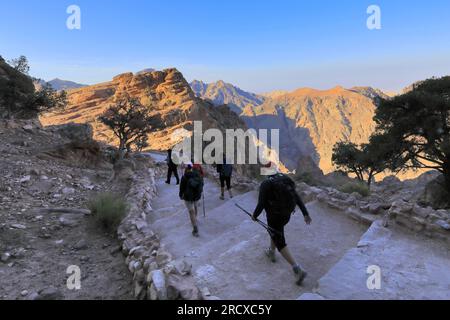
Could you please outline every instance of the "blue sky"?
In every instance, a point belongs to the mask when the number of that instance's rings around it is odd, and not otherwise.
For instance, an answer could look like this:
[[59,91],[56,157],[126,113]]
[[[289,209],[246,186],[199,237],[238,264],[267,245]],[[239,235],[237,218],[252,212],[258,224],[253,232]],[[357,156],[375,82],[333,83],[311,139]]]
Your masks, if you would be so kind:
[[[392,91],[398,90],[414,81],[430,77],[450,74],[450,0],[411,1],[403,0],[343,0],[339,1],[325,0],[306,1],[296,0],[199,0],[193,1],[145,0],[70,0],[10,1],[0,0],[0,53],[6,60],[24,54],[29,58],[33,75],[48,80],[56,77],[91,84],[109,80],[116,74],[152,67],[158,69],[176,66],[189,80],[198,79],[209,82],[221,79],[247,90],[260,93],[275,90],[291,90],[301,87],[329,88],[339,84],[348,87],[356,85],[368,85]],[[382,13],[382,30],[371,30],[366,27],[367,9],[370,4],[379,5]],[[81,9],[81,30],[66,29],[67,7],[76,3]]]

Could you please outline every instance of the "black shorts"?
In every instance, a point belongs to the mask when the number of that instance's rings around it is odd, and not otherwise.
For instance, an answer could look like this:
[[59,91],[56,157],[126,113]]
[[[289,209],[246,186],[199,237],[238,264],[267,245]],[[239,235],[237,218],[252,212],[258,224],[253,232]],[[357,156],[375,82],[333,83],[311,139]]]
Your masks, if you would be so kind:
[[220,176],[221,189],[222,188],[224,188],[226,183],[226,185],[228,190],[232,189],[231,188],[231,177]]
[[271,238],[275,244],[275,245],[279,252],[280,251],[287,247],[285,236],[284,233],[284,227],[289,223],[290,219],[290,215],[271,214],[267,213],[267,220],[269,227],[270,227],[276,231],[277,232],[271,232]]

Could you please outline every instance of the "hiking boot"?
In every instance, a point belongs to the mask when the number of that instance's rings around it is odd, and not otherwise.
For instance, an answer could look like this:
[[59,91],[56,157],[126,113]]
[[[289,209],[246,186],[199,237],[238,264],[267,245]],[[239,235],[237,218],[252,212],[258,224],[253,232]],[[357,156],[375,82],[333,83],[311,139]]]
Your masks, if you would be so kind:
[[299,266],[295,266],[294,268],[293,266],[293,270],[295,274],[296,278],[296,284],[300,286],[301,286],[303,282],[307,275],[307,272],[303,271]]
[[198,227],[194,227],[192,233],[193,236],[195,237],[199,237],[199,234]]
[[276,261],[275,251],[269,248],[265,250],[265,255],[268,257],[271,262],[275,263]]
[[229,194],[231,200],[233,197],[232,191],[230,189]]
[[225,199],[224,195],[221,195],[220,198],[221,200],[225,200]]
[[165,181],[166,184],[170,185],[170,181]]

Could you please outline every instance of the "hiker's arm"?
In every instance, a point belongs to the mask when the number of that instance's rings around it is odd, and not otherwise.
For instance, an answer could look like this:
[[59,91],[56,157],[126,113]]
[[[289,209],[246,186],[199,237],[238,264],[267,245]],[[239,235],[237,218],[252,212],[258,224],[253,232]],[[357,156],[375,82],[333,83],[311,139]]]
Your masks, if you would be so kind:
[[267,194],[267,185],[266,183],[262,183],[259,194],[257,207],[255,209],[253,215],[254,220],[256,220],[261,214],[264,209],[265,205],[265,201]]
[[183,197],[185,186],[186,180],[184,176],[181,179],[180,185],[179,194],[180,199],[183,199]]
[[299,207],[300,208],[302,213],[304,217],[309,217],[309,213],[301,198],[298,194],[299,193],[295,192],[296,202],[296,203]]

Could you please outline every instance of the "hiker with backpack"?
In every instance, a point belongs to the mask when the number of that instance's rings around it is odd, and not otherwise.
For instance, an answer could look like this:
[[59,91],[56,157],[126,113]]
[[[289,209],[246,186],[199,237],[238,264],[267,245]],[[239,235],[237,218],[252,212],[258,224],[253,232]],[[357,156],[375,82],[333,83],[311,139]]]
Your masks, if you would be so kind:
[[198,205],[198,201],[201,199],[203,190],[203,179],[200,175],[198,171],[193,169],[193,163],[187,163],[185,172],[181,180],[179,194],[180,199],[184,200],[189,213],[190,218],[193,229],[192,233],[194,237],[199,237],[198,224],[197,225]]
[[292,266],[296,279],[296,284],[301,285],[307,274],[298,264],[288,249],[284,233],[284,228],[289,222],[292,215],[297,205],[301,210],[306,224],[310,225],[312,221],[309,215],[308,211],[300,197],[296,191],[294,181],[284,174],[278,173],[274,173],[261,183],[257,207],[255,209],[253,215],[253,220],[256,221],[264,209],[265,210],[267,219],[268,226],[274,232],[270,232],[271,242],[270,247],[264,252],[272,262],[276,262],[275,250],[277,249],[286,261]]
[[173,160],[172,155],[172,149],[169,149],[167,152],[167,156],[166,161],[168,165],[168,169],[167,176],[166,184],[170,184],[171,183],[171,179],[173,173],[176,179],[176,184],[179,185],[180,181],[178,174],[177,165]]
[[226,157],[224,154],[223,159],[223,164],[217,164],[216,167],[218,174],[219,172],[219,176],[221,187],[221,194],[220,199],[223,200],[225,199],[224,193],[225,191],[225,187],[226,185],[230,198],[233,198],[233,196],[231,188],[231,179],[233,171],[233,167],[231,164],[227,164]]

